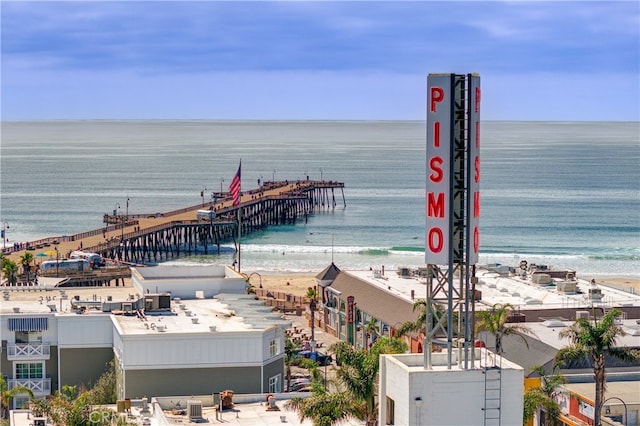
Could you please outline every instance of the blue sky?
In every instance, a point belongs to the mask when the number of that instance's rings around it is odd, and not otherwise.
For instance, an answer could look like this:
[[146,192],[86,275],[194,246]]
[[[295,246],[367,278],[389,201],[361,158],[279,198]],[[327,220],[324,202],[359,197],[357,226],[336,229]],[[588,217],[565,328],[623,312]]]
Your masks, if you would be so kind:
[[87,1],[56,2],[4,1],[0,2],[2,39],[1,114],[3,120],[38,119],[148,118],[207,119],[425,119],[426,76],[430,73],[453,72],[460,73],[477,72],[482,76],[482,120],[640,120],[640,3],[636,1],[437,2],[291,1],[284,2],[154,1],[141,2]]

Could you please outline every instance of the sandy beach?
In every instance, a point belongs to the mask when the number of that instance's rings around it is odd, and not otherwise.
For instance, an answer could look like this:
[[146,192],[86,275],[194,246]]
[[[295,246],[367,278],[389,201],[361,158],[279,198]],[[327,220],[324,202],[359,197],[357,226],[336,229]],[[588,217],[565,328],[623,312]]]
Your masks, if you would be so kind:
[[297,296],[305,296],[309,287],[315,287],[317,284],[315,277],[320,271],[313,273],[299,273],[293,272],[279,273],[260,271],[245,272],[249,277],[249,281],[254,287],[258,288],[262,282],[263,288],[273,291],[288,293]]

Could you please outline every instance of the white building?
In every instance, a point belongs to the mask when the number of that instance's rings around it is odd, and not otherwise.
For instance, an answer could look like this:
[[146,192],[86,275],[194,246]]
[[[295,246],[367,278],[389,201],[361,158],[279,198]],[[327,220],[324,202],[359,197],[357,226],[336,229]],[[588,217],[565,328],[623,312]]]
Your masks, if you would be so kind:
[[[2,351],[0,369],[10,389],[17,386],[28,386],[37,397],[45,397],[67,385],[88,385],[95,382],[106,368],[107,363],[115,360],[119,398],[131,398],[187,394],[209,394],[227,389],[242,393],[280,392],[284,370],[284,331],[290,324],[253,297],[245,294],[246,279],[229,268],[161,266],[134,271],[134,287],[120,287],[49,289],[37,288],[4,290],[0,316]],[[14,407],[20,406],[25,399],[14,398]],[[157,288],[161,293],[151,294]]]
[[[425,369],[423,354],[382,355],[380,367],[379,408],[379,422],[384,425],[515,425],[522,424],[524,370],[519,366],[493,354],[483,348],[477,348],[475,353],[476,361],[473,369],[463,369],[454,364],[449,370],[446,353],[432,353],[432,369]],[[457,363],[456,352],[452,356]]]

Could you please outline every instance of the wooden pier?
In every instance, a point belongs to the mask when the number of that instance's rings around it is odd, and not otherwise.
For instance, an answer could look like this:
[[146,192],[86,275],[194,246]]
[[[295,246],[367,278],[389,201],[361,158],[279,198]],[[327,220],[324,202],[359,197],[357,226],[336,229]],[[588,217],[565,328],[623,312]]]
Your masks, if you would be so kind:
[[[3,253],[19,265],[19,258],[27,249],[35,254],[38,250],[55,250],[61,259],[68,257],[72,251],[80,249],[86,252],[98,253],[105,258],[123,264],[140,264],[160,262],[191,254],[219,252],[220,244],[232,241],[236,243],[239,223],[241,236],[276,225],[293,224],[300,220],[306,221],[314,212],[335,209],[337,189],[345,207],[344,184],[339,181],[293,181],[265,182],[261,187],[242,192],[240,205],[234,207],[229,193],[220,193],[215,200],[176,210],[162,213],[126,215],[104,215],[105,227],[69,236],[51,237],[27,243],[27,248],[16,250],[9,246]],[[215,218],[210,220],[198,220],[196,212],[204,209],[216,211]]]

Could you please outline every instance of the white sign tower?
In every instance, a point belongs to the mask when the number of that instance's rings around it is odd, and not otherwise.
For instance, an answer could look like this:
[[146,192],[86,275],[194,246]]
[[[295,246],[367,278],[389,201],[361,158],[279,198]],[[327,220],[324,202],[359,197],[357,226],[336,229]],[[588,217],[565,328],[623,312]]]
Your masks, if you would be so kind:
[[[425,259],[428,269],[427,302],[427,322],[424,348],[425,368],[431,369],[431,349],[434,342],[446,345],[448,352],[448,365],[451,369],[454,336],[454,330],[458,330],[457,340],[462,347],[464,368],[468,368],[473,359],[475,297],[475,265],[478,261],[479,241],[480,194],[479,190],[480,174],[480,77],[476,74],[428,74],[427,85],[426,212]],[[432,326],[432,321],[436,312],[435,305],[444,306],[446,313]],[[439,335],[446,335],[446,341],[438,341],[435,337],[438,331],[444,331]],[[458,312],[457,323],[454,325],[454,312]]]

